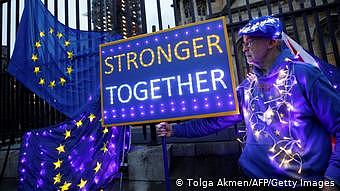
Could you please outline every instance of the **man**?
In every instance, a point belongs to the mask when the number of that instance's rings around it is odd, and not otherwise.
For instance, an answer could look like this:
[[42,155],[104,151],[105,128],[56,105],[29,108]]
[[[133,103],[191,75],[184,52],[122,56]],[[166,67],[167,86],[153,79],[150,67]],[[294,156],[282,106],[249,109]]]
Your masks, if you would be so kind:
[[[245,174],[252,178],[275,178],[281,180],[305,180],[321,181],[332,180],[336,185],[340,185],[340,97],[319,69],[310,64],[296,61],[288,49],[281,50],[282,25],[278,19],[270,16],[262,16],[251,21],[238,32],[243,39],[243,50],[248,64],[253,65],[253,74],[248,75],[247,79],[240,84],[237,91],[241,114],[236,116],[231,116],[192,120],[181,124],[173,125],[166,123],[159,124],[158,132],[159,136],[195,137],[207,135],[239,122],[243,119],[247,128],[245,146],[239,160],[240,165]],[[336,146],[332,152],[331,135],[336,136]]]

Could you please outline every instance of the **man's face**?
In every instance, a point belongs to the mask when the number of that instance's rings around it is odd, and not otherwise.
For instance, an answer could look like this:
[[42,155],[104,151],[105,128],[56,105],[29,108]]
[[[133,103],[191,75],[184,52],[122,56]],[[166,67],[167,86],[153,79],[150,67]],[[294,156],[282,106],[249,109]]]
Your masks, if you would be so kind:
[[259,68],[263,68],[264,60],[268,53],[269,47],[270,49],[269,42],[270,40],[265,38],[253,37],[247,36],[243,36],[243,43],[242,50],[246,58],[248,64],[254,65],[258,67]]

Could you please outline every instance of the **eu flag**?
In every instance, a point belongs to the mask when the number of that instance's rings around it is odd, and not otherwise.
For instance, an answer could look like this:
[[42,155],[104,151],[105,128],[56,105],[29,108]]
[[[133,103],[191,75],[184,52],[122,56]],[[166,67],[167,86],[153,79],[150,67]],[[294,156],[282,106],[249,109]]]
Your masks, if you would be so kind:
[[86,104],[96,102],[99,98],[99,44],[110,41],[118,40],[120,36],[116,34],[113,35],[107,32],[89,32],[71,29],[58,21],[44,6],[40,0],[25,0],[25,6],[18,30],[13,54],[7,71],[28,88],[55,108],[69,117],[77,116],[86,106]]
[[45,128],[32,130],[31,132],[27,132],[23,137],[19,160],[19,183],[18,190],[30,191],[31,190],[59,190],[63,191],[70,190],[81,190],[86,191],[98,190],[106,187],[111,180],[119,176],[119,168],[123,149],[129,150],[130,132],[129,127],[120,127],[102,128],[100,120],[100,105],[98,101],[96,104],[89,105],[86,112],[82,113],[73,120],[69,120],[63,123]]

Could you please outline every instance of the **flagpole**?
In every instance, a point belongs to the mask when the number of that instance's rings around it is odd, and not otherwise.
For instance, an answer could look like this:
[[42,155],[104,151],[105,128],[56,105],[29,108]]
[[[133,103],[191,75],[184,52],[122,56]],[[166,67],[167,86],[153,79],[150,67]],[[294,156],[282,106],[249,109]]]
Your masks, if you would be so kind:
[[168,160],[167,149],[166,136],[162,136],[162,142],[163,158],[164,170],[164,174],[166,186],[166,191],[170,191],[170,182],[168,166]]
[[[120,167],[123,168],[121,167],[125,168],[124,159],[125,161],[125,150],[126,134],[126,126],[123,126],[123,149],[121,161]],[[122,191],[123,174],[123,170],[121,170],[120,179],[120,191]]]

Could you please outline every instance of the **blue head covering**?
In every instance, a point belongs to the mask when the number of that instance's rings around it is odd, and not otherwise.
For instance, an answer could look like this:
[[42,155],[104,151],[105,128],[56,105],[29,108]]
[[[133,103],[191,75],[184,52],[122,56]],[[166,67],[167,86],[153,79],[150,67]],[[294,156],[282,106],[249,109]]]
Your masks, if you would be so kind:
[[279,19],[271,16],[261,16],[263,17],[258,17],[252,20],[242,28],[240,29],[239,33],[238,33],[240,37],[244,35],[256,37],[261,37],[273,39],[281,39],[282,28],[283,28],[281,23]]

